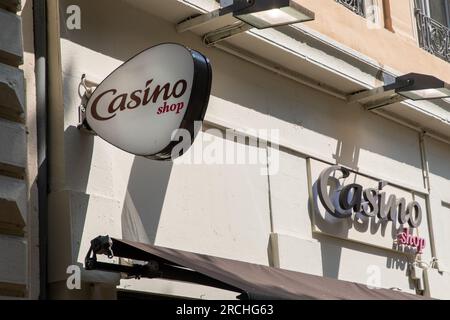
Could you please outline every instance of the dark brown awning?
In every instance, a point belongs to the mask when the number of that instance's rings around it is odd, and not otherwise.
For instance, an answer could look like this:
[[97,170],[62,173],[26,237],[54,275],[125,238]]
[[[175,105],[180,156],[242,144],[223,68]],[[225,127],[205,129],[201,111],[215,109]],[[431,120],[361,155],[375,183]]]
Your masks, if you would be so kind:
[[[92,241],[91,249],[86,260],[86,269],[96,269],[119,272],[124,272],[139,277],[160,278],[198,283],[226,289],[242,293],[245,298],[252,299],[325,299],[353,300],[364,299],[400,300],[411,299],[427,299],[424,297],[386,289],[370,289],[365,285],[270,267],[238,261],[151,245],[106,237],[100,237]],[[149,262],[145,267],[140,266],[128,267],[96,262],[95,254],[101,254]],[[95,258],[88,258],[93,252]]]

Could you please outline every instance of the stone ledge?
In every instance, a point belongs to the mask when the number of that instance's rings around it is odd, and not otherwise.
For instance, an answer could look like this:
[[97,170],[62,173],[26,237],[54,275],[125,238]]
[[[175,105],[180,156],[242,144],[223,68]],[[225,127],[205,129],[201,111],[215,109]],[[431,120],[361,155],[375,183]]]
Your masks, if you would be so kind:
[[23,235],[23,228],[25,227],[27,219],[27,191],[26,182],[6,177],[0,177],[0,233],[4,233],[14,235]]
[[7,296],[16,296],[20,297],[25,295],[27,279],[27,245],[25,239],[22,238],[0,235],[0,295]]
[[20,66],[23,62],[23,46],[22,29],[21,18],[17,15],[3,9],[0,9],[0,62],[2,62],[14,66]]
[[25,105],[25,84],[23,70],[0,63],[0,115],[11,120],[23,122],[24,121]]
[[0,0],[0,8],[7,10],[14,13],[21,11],[21,1],[19,0]]
[[26,169],[22,167],[19,167],[2,163],[0,163],[0,176],[8,177],[21,180],[24,180],[26,176]]
[[25,127],[20,124],[0,119],[0,170],[7,172],[14,169],[15,170],[10,172],[13,177],[21,174],[17,171],[22,168],[24,174],[27,163],[26,156],[26,146],[27,140]]

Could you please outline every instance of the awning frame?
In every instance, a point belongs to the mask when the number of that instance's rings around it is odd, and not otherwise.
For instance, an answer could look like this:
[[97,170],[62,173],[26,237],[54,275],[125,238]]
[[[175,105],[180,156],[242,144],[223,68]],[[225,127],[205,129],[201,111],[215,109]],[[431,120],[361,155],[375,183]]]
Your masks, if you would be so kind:
[[[248,295],[240,289],[197,272],[172,263],[163,259],[148,259],[137,252],[118,256],[114,255],[113,250],[113,240],[108,236],[99,236],[91,241],[91,246],[85,258],[85,269],[126,274],[128,279],[135,279],[146,278],[153,279],[157,278],[192,283],[216,288],[236,292],[239,299],[248,299]],[[129,265],[100,262],[97,259],[97,255],[106,255],[111,259],[114,257],[136,260],[146,262],[145,264],[139,264],[133,263]]]
[[[399,292],[383,288],[371,288],[364,284],[325,277],[252,263],[153,245],[105,236],[100,236],[93,240],[85,261],[85,270],[97,270],[111,272],[124,273],[130,278],[155,278],[192,283],[236,292],[236,299],[275,300],[283,299],[288,300],[324,300],[424,300],[431,298],[403,292]],[[97,254],[107,255],[110,259],[114,257],[129,259],[134,261],[119,261],[119,263],[104,263],[97,260]]]

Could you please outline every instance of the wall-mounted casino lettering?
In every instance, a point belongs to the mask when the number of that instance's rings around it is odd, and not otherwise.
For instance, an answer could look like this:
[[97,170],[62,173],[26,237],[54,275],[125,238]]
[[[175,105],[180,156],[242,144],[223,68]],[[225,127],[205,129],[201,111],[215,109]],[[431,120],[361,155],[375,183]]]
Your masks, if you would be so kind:
[[171,159],[173,148],[180,142],[171,140],[176,129],[187,129],[191,135],[191,142],[196,137],[194,122],[203,120],[209,100],[212,77],[211,67],[207,58],[198,52],[175,43],[167,43],[152,47],[138,54],[123,64],[113,72],[95,89],[86,106],[86,121],[89,127],[102,138],[113,145],[125,151],[157,160],[166,160]]
[[[411,249],[416,253],[422,253],[426,242],[425,238],[419,237],[417,233],[424,219],[422,198],[418,196],[416,201],[410,192],[410,197],[400,196],[385,189],[392,191],[393,187],[388,188],[388,184],[383,181],[379,181],[369,178],[359,177],[360,180],[371,180],[376,183],[377,187],[365,187],[354,180],[360,175],[340,166],[333,166],[322,168],[313,188],[315,200],[319,202],[314,205],[317,212],[314,219],[318,231],[348,239],[353,239],[359,242],[370,243],[370,238],[374,239],[372,244],[376,246],[388,247],[390,237],[390,249],[394,248],[393,244]],[[392,232],[386,232],[388,223],[391,227]],[[408,194],[403,189],[402,193]],[[327,218],[328,213],[332,218]]]
[[343,178],[347,178],[350,174],[349,170],[343,167],[337,166],[332,166],[322,172],[318,180],[318,192],[320,200],[329,213],[338,218],[346,218],[352,216],[353,213],[360,213],[367,217],[372,217],[376,216],[383,220],[397,221],[402,225],[407,223],[413,228],[417,228],[420,224],[422,220],[422,210],[420,204],[414,200],[407,204],[404,198],[398,198],[394,195],[388,195],[382,190],[386,183],[380,181],[378,189],[372,188],[363,189],[361,185],[354,183],[347,185],[336,191],[339,193],[338,200],[338,205],[334,204],[328,192],[328,187],[330,180],[335,179],[332,175],[335,171],[340,171]]

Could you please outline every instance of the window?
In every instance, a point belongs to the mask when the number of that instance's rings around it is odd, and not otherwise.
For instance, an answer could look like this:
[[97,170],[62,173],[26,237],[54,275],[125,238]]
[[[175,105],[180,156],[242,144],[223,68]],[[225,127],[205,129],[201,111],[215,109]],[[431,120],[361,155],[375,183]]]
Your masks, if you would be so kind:
[[334,0],[337,2],[343,5],[357,14],[364,17],[366,17],[364,0]]
[[418,31],[418,39],[420,47],[440,58],[450,62],[450,0],[415,0],[417,25]]
[[416,0],[416,8],[420,10],[423,14],[433,19],[446,27],[450,27],[450,0]]

